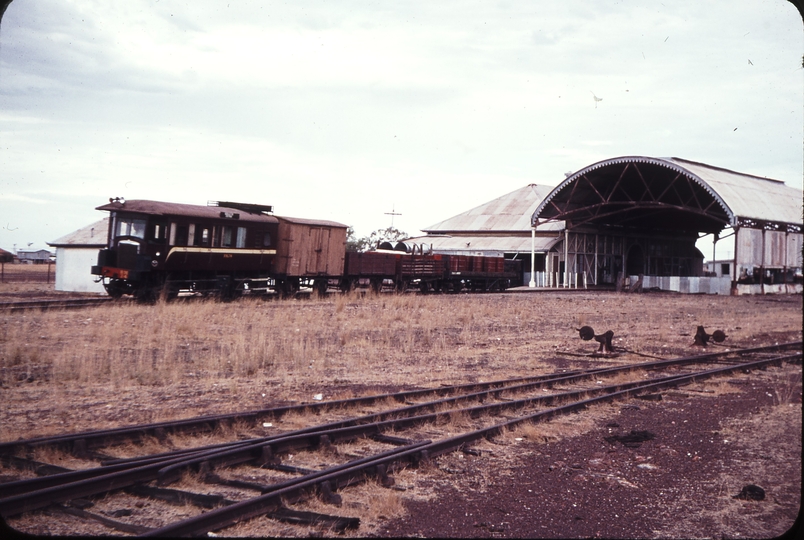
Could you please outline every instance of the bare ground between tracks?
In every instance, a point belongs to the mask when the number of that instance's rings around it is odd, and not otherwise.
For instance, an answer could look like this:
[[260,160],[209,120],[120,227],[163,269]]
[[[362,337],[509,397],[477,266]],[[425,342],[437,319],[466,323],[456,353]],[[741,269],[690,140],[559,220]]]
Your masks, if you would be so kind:
[[[596,332],[615,331],[615,345],[633,352],[666,358],[700,353],[692,343],[697,324],[726,331],[728,347],[744,347],[801,339],[802,296],[726,297],[647,293],[639,295],[573,292],[444,296],[337,296],[310,301],[209,303],[144,306],[103,306],[80,312],[10,314],[0,324],[0,365],[3,398],[0,435],[3,440],[261,408],[289,402],[307,402],[320,392],[328,399],[418,387],[427,387],[647,359],[632,353],[600,360],[572,356],[594,351],[594,343],[581,341],[575,328],[590,324]],[[481,457],[454,453],[436,460],[429,468],[399,472],[397,482],[405,491],[380,490],[369,496],[345,493],[343,508],[308,506],[327,513],[361,517],[363,525],[349,536],[554,537],[773,537],[791,527],[801,504],[801,366],[789,366],[667,392],[662,402],[633,401],[598,407],[583,414],[480,444]],[[15,523],[23,531],[48,534],[105,534],[74,520],[74,529],[50,529],[44,512]],[[258,536],[321,533],[326,531],[291,529],[265,519],[231,529],[230,534]],[[606,441],[604,437],[647,429],[655,436],[637,449]],[[764,502],[732,499],[745,484],[757,484],[767,491]],[[114,368],[114,362],[132,364],[131,371]],[[153,368],[147,377],[140,369],[147,364]]]

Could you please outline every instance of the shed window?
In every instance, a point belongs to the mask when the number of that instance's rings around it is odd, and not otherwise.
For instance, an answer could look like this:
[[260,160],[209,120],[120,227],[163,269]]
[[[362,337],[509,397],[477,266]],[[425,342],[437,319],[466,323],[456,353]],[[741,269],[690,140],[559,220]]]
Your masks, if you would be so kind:
[[730,270],[730,264],[728,263],[724,263],[722,264],[721,265],[721,275],[725,276],[730,275],[731,271]]

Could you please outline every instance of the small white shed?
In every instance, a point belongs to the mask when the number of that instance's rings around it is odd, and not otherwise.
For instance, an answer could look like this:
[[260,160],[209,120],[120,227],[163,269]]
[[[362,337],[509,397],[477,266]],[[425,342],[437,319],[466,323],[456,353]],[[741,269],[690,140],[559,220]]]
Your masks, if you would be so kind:
[[47,244],[56,248],[56,266],[55,289],[59,291],[85,292],[105,294],[105,290],[102,284],[94,282],[95,276],[90,273],[91,266],[96,265],[99,250],[106,246],[108,224],[108,217],[77,230],[52,242]]

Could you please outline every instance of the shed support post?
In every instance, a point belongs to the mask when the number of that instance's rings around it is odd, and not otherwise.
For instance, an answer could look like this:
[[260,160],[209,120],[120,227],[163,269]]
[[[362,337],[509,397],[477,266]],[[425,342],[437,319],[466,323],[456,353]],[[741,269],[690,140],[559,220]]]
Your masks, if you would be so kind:
[[760,288],[761,294],[765,295],[765,242],[766,232],[764,228],[762,231],[762,254],[760,270]]
[[712,267],[712,272],[713,272],[716,277],[717,275],[716,262],[716,244],[719,238],[718,233],[714,233],[713,238],[713,246]]
[[568,256],[569,252],[568,247],[569,249],[568,229],[565,228],[564,253],[565,270],[564,275],[563,285],[565,288],[568,287],[569,275],[569,260]]
[[734,250],[733,271],[733,275],[731,291],[731,295],[737,295],[738,287],[737,289],[738,273],[737,265],[738,257],[739,233],[739,226],[734,226]]
[[788,258],[788,252],[787,254],[789,235],[789,231],[785,229],[784,253],[783,277],[784,291],[786,293],[788,292],[787,287],[787,280]]
[[535,228],[533,225],[531,228],[531,266],[529,286],[530,288],[534,288],[536,286],[535,277]]

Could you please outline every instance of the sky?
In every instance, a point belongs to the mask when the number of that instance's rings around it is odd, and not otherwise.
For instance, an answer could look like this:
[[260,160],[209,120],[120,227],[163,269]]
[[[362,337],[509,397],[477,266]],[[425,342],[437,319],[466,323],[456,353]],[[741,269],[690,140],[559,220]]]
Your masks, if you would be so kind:
[[332,220],[353,226],[358,237],[391,225],[413,236],[426,227],[532,183],[556,186],[569,172],[620,155],[673,156],[779,180],[800,188],[804,174],[804,25],[794,6],[786,0],[547,1],[365,1],[231,2],[13,0],[0,23],[0,249],[37,249],[107,215],[94,209],[114,197],[200,204],[223,199],[273,205],[277,215]]

